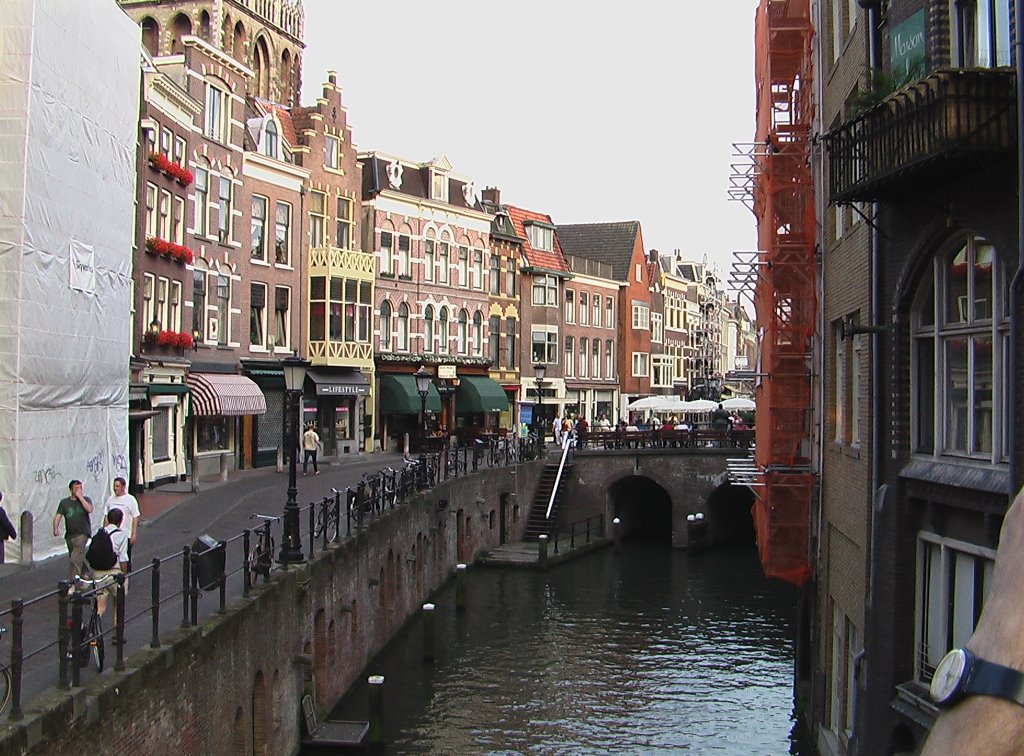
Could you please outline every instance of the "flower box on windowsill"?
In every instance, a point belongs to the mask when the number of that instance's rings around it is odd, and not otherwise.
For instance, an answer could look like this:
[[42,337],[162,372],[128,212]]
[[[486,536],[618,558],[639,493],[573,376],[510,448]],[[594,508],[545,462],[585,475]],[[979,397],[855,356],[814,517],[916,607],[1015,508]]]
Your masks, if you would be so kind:
[[411,275],[403,274],[399,274],[398,276],[398,280],[407,281],[412,281],[412,277]]
[[389,279],[393,279],[395,278],[395,274],[386,272],[381,272],[379,275],[380,278]]
[[148,237],[146,240],[146,249],[148,253],[166,258],[183,265],[194,263],[194,253],[188,247],[181,245],[156,237]]
[[174,162],[161,153],[151,153],[148,158],[149,163],[152,168],[175,180],[180,184],[187,187],[194,181],[194,176],[192,172],[185,167]]
[[170,330],[160,330],[158,331],[147,331],[144,336],[144,343],[151,348],[156,347],[167,349],[175,349],[181,351],[194,346],[194,342],[192,334],[188,332],[177,332]]

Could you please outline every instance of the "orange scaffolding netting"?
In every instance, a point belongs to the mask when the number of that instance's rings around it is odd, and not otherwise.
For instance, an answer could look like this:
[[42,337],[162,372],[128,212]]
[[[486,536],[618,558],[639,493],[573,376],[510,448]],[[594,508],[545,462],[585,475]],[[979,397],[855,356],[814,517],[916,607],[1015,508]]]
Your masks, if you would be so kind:
[[759,333],[762,382],[758,386],[755,459],[763,474],[764,487],[753,509],[758,542],[764,573],[801,585],[811,576],[808,545],[809,507],[815,483],[814,475],[808,472],[811,411],[811,353],[816,311],[814,250],[816,232],[810,146],[813,105],[812,27],[809,0],[761,0],[756,17],[757,142],[765,146],[754,190],[753,206],[758,223],[758,241],[765,258],[753,294]]

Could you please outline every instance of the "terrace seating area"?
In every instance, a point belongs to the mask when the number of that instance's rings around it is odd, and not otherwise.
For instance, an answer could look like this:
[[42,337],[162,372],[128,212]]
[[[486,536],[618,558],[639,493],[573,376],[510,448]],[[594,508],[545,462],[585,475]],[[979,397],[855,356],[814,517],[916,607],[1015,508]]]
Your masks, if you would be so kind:
[[654,448],[749,448],[754,444],[755,429],[729,430],[706,428],[688,430],[602,430],[581,432],[577,439],[577,448],[599,450]]

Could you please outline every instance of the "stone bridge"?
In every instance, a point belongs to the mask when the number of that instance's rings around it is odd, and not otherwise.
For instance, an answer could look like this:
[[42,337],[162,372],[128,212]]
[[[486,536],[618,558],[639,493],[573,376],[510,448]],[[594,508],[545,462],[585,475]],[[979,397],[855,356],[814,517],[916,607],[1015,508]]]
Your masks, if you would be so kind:
[[670,540],[672,547],[688,548],[687,515],[703,513],[707,521],[712,545],[732,542],[753,543],[754,534],[751,510],[755,497],[748,487],[729,484],[726,459],[748,456],[747,450],[736,448],[690,448],[582,449],[576,450],[558,514],[560,528],[602,513],[609,523],[614,516],[620,518],[623,539]]

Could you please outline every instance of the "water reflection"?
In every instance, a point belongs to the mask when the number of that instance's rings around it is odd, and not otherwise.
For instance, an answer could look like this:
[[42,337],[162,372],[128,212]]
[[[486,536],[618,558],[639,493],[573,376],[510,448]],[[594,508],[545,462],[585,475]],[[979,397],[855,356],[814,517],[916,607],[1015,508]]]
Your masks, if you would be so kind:
[[[372,664],[367,674],[384,674],[385,751],[393,753],[521,753],[580,754],[702,752],[749,754],[812,753],[794,738],[792,683],[795,590],[762,577],[754,550],[719,550],[698,556],[638,543],[617,556],[609,549],[544,573],[471,569],[467,575],[467,611],[455,613],[453,585],[437,594],[435,663],[424,665],[421,622],[415,620]],[[360,683],[331,715],[343,719],[367,719],[367,689]]]

